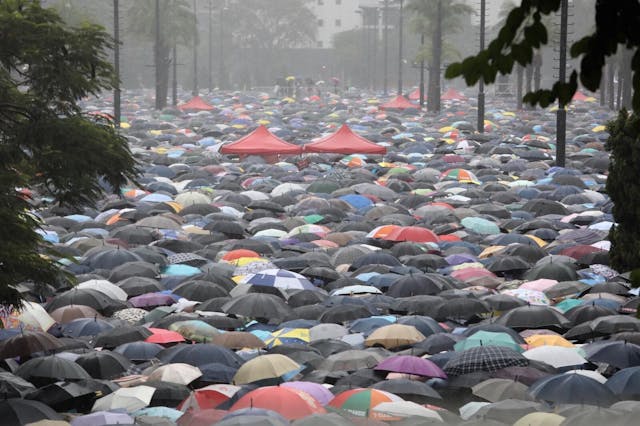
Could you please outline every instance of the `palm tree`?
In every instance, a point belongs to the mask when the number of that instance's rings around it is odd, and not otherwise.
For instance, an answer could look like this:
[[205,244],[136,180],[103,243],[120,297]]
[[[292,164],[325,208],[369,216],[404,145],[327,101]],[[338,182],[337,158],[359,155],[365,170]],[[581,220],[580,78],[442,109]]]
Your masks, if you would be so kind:
[[185,0],[159,0],[159,23],[160,33],[156,35],[156,13],[150,12],[155,10],[155,0],[136,0],[127,11],[128,22],[127,27],[130,33],[151,41],[156,40],[156,70],[157,74],[156,89],[156,110],[166,107],[169,82],[170,67],[172,62],[171,57],[172,48],[177,44],[184,45],[191,45],[195,40],[195,35],[193,28],[195,17],[190,3]]
[[440,98],[441,64],[446,45],[448,53],[454,51],[444,41],[445,34],[452,34],[462,29],[464,18],[474,12],[473,8],[465,4],[460,3],[454,0],[450,1],[434,0],[412,0],[407,4],[407,9],[411,14],[411,29],[416,33],[430,36],[430,44],[426,44],[418,55],[419,59],[430,57],[427,107],[429,111],[436,112],[440,110]]

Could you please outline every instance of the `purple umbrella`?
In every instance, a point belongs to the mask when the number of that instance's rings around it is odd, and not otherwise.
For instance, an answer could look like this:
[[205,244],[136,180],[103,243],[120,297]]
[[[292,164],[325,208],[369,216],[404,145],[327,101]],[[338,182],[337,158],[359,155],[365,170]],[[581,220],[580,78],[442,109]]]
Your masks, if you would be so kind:
[[442,378],[446,380],[447,376],[443,370],[430,360],[421,358],[416,356],[404,355],[390,357],[382,361],[374,368],[375,370],[402,373],[427,377],[436,378]]
[[130,298],[128,301],[132,306],[138,308],[153,307],[160,306],[171,305],[175,303],[175,299],[171,296],[167,294],[159,293],[148,293],[142,295]]
[[322,385],[317,383],[302,381],[293,381],[291,382],[286,382],[281,384],[281,386],[289,387],[303,391],[307,393],[312,396],[322,404],[323,406],[329,403],[335,396],[326,388]]

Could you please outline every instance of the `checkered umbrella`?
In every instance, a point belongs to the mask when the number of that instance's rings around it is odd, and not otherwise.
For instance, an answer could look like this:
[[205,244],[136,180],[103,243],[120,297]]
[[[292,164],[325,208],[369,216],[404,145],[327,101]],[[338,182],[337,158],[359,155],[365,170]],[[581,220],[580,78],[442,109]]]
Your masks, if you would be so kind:
[[494,371],[513,366],[526,366],[530,363],[524,356],[510,348],[498,346],[479,346],[461,352],[454,357],[445,364],[444,369],[445,373],[450,376],[456,376],[471,373],[478,371]]
[[285,289],[304,289],[315,290],[316,288],[307,278],[300,274],[282,269],[267,269],[254,274],[249,274],[239,280],[240,283],[255,285],[270,286]]

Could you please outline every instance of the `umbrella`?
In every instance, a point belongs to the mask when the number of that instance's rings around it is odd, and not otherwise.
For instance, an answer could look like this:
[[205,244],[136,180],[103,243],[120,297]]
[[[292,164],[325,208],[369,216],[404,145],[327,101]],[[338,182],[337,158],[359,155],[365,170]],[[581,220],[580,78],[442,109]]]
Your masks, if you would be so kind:
[[197,410],[204,410],[214,408],[227,401],[241,389],[241,387],[227,384],[216,384],[197,389],[190,393],[188,397],[179,405],[179,409],[187,413],[190,409]]
[[182,363],[173,363],[158,367],[148,376],[148,380],[155,380],[165,382],[187,385],[202,376],[201,370],[197,367]]
[[224,347],[212,344],[179,344],[161,351],[157,356],[163,363],[185,363],[191,365],[200,367],[206,364],[210,363],[214,360],[219,363],[231,367],[239,367],[243,361],[236,353]]
[[82,355],[74,361],[88,372],[91,377],[101,379],[112,379],[121,375],[131,367],[132,363],[124,356],[116,352],[104,351],[97,351]]
[[97,400],[92,408],[92,412],[115,410],[121,409],[129,413],[147,407],[150,403],[156,388],[142,385],[118,389],[112,393]]
[[389,357],[376,365],[375,370],[381,371],[394,372],[426,377],[436,377],[446,379],[446,374],[435,364],[427,359],[408,355],[399,355],[397,356]]
[[370,351],[353,349],[349,349],[328,356],[317,369],[329,371],[355,371],[357,370],[371,368],[378,364],[383,358],[382,356]]
[[100,411],[85,415],[76,417],[71,422],[71,426],[93,426],[98,425],[121,424],[134,424],[135,422],[134,418],[123,412],[118,412]]
[[569,325],[569,321],[557,311],[547,306],[527,305],[510,310],[501,316],[496,320],[496,324],[503,325],[517,330],[546,328],[564,330]]
[[579,374],[562,374],[550,376],[542,379],[532,385],[529,389],[529,393],[538,400],[552,402],[558,404],[567,403],[596,405],[599,406],[609,406],[616,401],[616,397],[608,387],[589,377]]
[[495,371],[506,367],[515,366],[527,366],[529,361],[518,352],[508,348],[500,346],[481,346],[468,349],[457,354],[446,363],[443,369],[448,376],[458,376],[464,374],[472,373],[476,371]]
[[233,299],[225,304],[222,308],[224,312],[237,315],[253,318],[282,320],[287,317],[292,316],[293,313],[290,307],[280,298],[271,294],[253,293],[249,293]]
[[357,388],[337,394],[334,398],[327,406],[339,409],[351,415],[359,417],[367,417],[375,419],[377,418],[381,419],[390,417],[372,411],[376,406],[384,402],[398,402],[403,400],[398,396],[382,390],[374,389]]
[[231,332],[221,333],[213,337],[209,342],[230,349],[255,348],[262,348],[265,346],[265,342],[253,334],[248,332],[232,331]]
[[246,408],[259,408],[266,409],[277,412],[289,420],[294,420],[302,418],[312,414],[323,414],[327,412],[318,401],[309,394],[301,390],[282,386],[268,386],[256,389],[246,394],[233,404],[230,409],[231,412]]
[[554,413],[536,412],[527,414],[516,421],[512,426],[558,426],[564,422],[565,417]]
[[62,417],[49,407],[41,402],[31,400],[19,399],[8,399],[0,402],[0,417],[3,425],[12,426],[20,426],[44,420],[62,420]]
[[492,402],[496,402],[507,399],[531,400],[531,397],[527,394],[528,387],[517,381],[507,379],[493,378],[479,383],[472,387],[472,393],[475,395]]
[[79,318],[97,318],[101,316],[95,309],[89,306],[81,305],[68,305],[54,310],[50,312],[51,317],[58,323],[63,324]]
[[392,418],[405,418],[410,417],[417,418],[424,418],[431,419],[442,422],[442,417],[434,410],[410,401],[396,401],[392,402],[383,402],[373,407],[372,411]]
[[22,331],[21,333],[0,342],[0,359],[19,357],[26,357],[38,352],[47,352],[55,350],[63,346],[61,342],[50,334],[42,332],[32,331]]
[[272,379],[282,382],[300,372],[302,368],[299,364],[284,355],[278,354],[268,354],[266,355],[261,355],[246,362],[238,369],[233,379],[233,384],[244,384],[257,382]]
[[131,342],[135,342],[143,340],[152,335],[152,332],[147,328],[140,326],[120,326],[101,333],[97,335],[93,343],[95,347],[101,347],[112,348]]
[[518,352],[523,352],[522,348],[510,335],[505,333],[480,330],[465,339],[458,342],[453,346],[456,351],[463,351],[474,347],[483,346],[499,346],[506,347]]
[[20,377],[8,372],[0,372],[0,396],[4,399],[19,398],[36,389],[33,385]]
[[185,341],[184,337],[179,333],[173,331],[160,328],[151,328],[150,326],[149,331],[153,333],[150,336],[146,337],[145,342],[163,344],[177,343]]
[[303,391],[312,396],[323,406],[327,404],[334,396],[327,388],[320,384],[306,381],[290,381],[292,382],[287,382],[280,385],[282,387],[287,387]]
[[300,274],[282,269],[266,269],[254,274],[249,274],[240,279],[239,283],[266,286],[270,286],[285,289],[301,289],[313,290],[316,288],[307,278]]
[[382,346],[388,349],[403,346],[411,345],[423,341],[426,337],[413,326],[400,324],[391,324],[389,325],[378,328],[365,339],[365,344],[368,346]]
[[557,368],[573,366],[579,366],[584,364],[588,361],[579,354],[576,348],[571,348],[556,346],[540,346],[524,352],[523,355],[528,359],[543,362]]
[[640,346],[635,344],[622,341],[612,341],[607,343],[584,347],[586,358],[591,362],[605,363],[617,368],[622,369],[640,365]]
[[442,399],[439,393],[430,386],[425,383],[420,381],[400,378],[396,379],[386,380],[376,383],[370,387],[382,390],[401,396],[403,399],[412,401],[422,403],[426,400],[433,399]]
[[48,384],[63,379],[88,379],[92,377],[78,364],[56,356],[48,356],[31,359],[25,362],[16,370],[15,374],[33,383]]
[[89,411],[96,397],[96,392],[92,387],[73,382],[61,381],[43,387],[29,394],[27,399],[39,401],[60,412],[75,410],[79,412],[84,412]]
[[622,369],[618,371],[606,381],[605,385],[617,396],[622,399],[638,399],[640,396],[640,366],[635,366]]
[[540,404],[532,401],[523,401],[515,399],[508,399],[482,406],[475,412],[474,420],[476,419],[495,420],[500,422],[510,424],[525,415],[530,413],[540,411],[542,408]]

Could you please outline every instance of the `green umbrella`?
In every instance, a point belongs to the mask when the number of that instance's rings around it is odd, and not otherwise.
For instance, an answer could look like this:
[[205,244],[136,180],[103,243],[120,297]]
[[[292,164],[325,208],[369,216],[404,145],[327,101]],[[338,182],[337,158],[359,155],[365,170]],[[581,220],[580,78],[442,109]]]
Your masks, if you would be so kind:
[[308,215],[303,217],[304,221],[309,224],[314,224],[319,222],[323,220],[324,218],[324,216],[317,214],[311,214],[313,215]]
[[460,352],[472,348],[480,346],[500,346],[507,347],[521,353],[525,350],[521,347],[518,343],[514,341],[512,337],[505,333],[500,332],[478,331],[464,340],[457,342],[454,346],[454,350]]
[[459,222],[467,229],[468,229],[479,234],[487,235],[500,234],[500,230],[497,224],[489,220],[483,218],[477,217],[466,217]]

